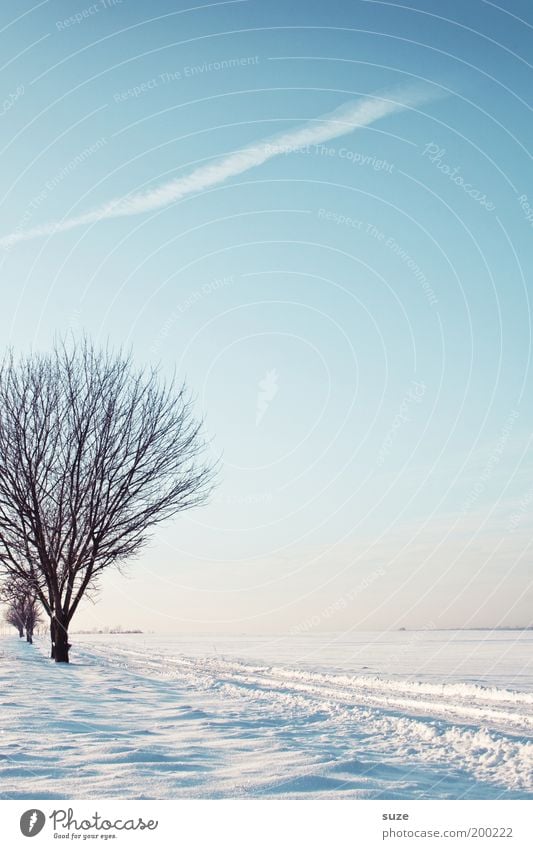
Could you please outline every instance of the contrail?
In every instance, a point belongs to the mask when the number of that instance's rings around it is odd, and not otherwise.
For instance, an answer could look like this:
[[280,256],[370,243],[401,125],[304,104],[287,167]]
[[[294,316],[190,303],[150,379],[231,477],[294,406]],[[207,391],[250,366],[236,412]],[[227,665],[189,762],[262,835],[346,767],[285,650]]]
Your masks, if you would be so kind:
[[112,200],[86,213],[59,221],[45,223],[32,228],[17,230],[0,238],[0,248],[8,248],[17,243],[68,231],[81,226],[114,218],[137,215],[165,207],[187,196],[215,186],[260,165],[277,156],[310,145],[321,144],[367,126],[387,115],[415,107],[437,97],[436,90],[427,84],[394,89],[377,95],[345,103],[333,111],[306,122],[302,125],[286,132],[279,133],[224,156],[213,163],[198,167],[188,175],[167,182],[158,187]]

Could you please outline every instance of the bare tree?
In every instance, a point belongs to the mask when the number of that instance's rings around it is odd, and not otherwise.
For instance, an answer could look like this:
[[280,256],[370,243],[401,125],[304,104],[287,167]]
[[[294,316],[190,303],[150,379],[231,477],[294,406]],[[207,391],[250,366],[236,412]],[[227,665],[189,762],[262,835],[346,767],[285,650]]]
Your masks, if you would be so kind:
[[138,553],[153,526],[206,500],[214,473],[205,456],[205,445],[201,436],[202,425],[194,417],[185,386],[161,382],[156,370],[135,370],[130,355],[95,349],[87,339],[81,343],[59,344],[47,355],[32,354],[17,360],[11,352],[0,366],[0,566],[9,576],[22,579],[34,592],[50,618],[52,657],[59,662],[69,662],[68,628],[83,596],[95,588],[102,571]]
[[42,620],[38,602],[36,596],[29,594],[27,595],[24,611],[24,625],[26,633],[26,639],[31,645],[33,642],[33,637],[36,626],[41,623]]
[[18,629],[20,638],[26,630],[26,639],[28,643],[33,643],[33,635],[36,625],[42,621],[37,598],[37,594],[33,588],[27,584],[21,577],[10,576],[0,588],[0,601],[7,605],[7,610],[5,616],[6,621]]
[[24,627],[23,616],[20,611],[14,603],[10,603],[5,613],[5,621],[17,629],[19,634],[19,638],[23,638],[24,634]]
[[13,578],[9,578],[3,582],[0,588],[0,603],[6,605],[5,621],[17,628],[20,638],[24,637],[25,615],[25,586],[23,581]]

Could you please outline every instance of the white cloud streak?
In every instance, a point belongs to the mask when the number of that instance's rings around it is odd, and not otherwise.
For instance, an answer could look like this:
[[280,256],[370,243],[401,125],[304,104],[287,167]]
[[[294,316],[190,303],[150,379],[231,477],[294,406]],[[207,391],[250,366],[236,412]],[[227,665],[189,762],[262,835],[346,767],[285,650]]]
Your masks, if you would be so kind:
[[212,163],[198,167],[189,174],[143,192],[135,193],[109,201],[94,209],[80,215],[26,229],[21,228],[0,238],[0,248],[7,249],[18,243],[71,230],[82,226],[116,218],[138,215],[166,207],[189,195],[195,194],[211,188],[261,165],[275,157],[311,145],[319,145],[367,126],[388,115],[416,107],[437,97],[436,90],[427,84],[394,89],[378,95],[347,102],[331,112],[320,116],[286,132],[282,132],[222,157]]

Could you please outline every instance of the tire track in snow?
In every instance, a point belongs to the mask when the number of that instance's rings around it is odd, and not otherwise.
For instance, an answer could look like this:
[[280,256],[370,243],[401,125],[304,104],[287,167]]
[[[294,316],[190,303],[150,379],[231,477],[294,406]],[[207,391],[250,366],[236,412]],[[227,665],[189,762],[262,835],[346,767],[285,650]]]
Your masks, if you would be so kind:
[[[467,772],[477,780],[497,784],[507,789],[533,792],[533,744],[523,736],[533,727],[533,694],[466,684],[430,684],[413,681],[330,674],[210,657],[197,658],[158,655],[145,659],[141,650],[119,648],[110,664],[118,663],[143,674],[179,681],[180,685],[219,697],[223,704],[246,703],[243,713],[253,710],[276,716],[284,723],[303,721],[302,742],[306,733],[305,719],[308,718],[307,733],[316,732],[317,727],[350,745],[352,751],[363,751],[376,761],[404,765],[406,774],[418,767],[441,766]],[[337,774],[342,770],[342,759],[333,761]],[[323,768],[330,772],[332,766],[324,761]]]

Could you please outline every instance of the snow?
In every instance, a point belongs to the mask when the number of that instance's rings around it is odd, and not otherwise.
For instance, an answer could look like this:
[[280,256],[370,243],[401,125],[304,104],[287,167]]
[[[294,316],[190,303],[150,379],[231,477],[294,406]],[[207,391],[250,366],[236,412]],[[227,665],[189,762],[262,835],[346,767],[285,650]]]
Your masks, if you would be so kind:
[[72,663],[67,667],[48,660],[48,641],[39,639],[33,647],[11,635],[0,638],[0,798],[238,798],[245,797],[288,798],[468,799],[533,798],[533,674],[531,668],[533,632],[487,631],[249,637],[138,635],[73,635]]

